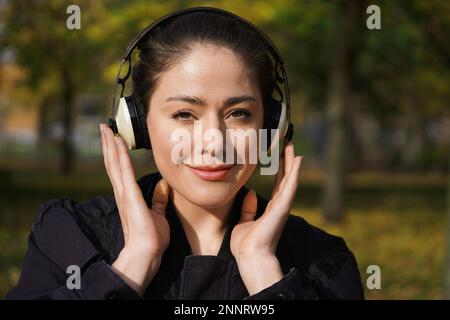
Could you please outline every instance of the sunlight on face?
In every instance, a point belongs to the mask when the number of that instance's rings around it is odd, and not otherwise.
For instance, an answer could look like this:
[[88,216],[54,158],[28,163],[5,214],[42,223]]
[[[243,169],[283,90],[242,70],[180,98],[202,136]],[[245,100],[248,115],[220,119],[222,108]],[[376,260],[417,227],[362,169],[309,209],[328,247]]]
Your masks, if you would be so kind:
[[[176,142],[171,141],[171,133],[180,128],[186,129],[194,135],[194,121],[201,121],[203,131],[210,129],[219,129],[225,138],[225,129],[259,130],[263,124],[263,110],[260,90],[255,79],[241,59],[229,49],[210,45],[197,45],[180,61],[160,76],[159,83],[150,100],[150,106],[147,120],[154,158],[160,173],[175,191],[191,202],[199,206],[212,208],[223,204],[233,198],[237,192],[247,181],[257,165],[248,163],[231,165],[221,171],[212,172],[199,169],[198,165],[176,164],[171,159],[171,152]],[[196,148],[192,147],[191,156],[198,152],[201,156],[208,152],[205,148]],[[216,163],[223,163],[226,153],[222,161],[218,160],[215,153],[211,152],[209,156],[216,159]],[[204,141],[203,146],[207,146],[210,142]]]

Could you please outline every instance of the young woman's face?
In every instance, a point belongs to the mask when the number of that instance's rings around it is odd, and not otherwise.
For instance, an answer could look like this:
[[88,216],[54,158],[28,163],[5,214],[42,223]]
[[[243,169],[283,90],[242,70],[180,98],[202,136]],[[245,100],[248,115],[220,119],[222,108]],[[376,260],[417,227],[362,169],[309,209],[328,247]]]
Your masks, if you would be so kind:
[[[250,163],[246,151],[245,164],[237,163],[236,152],[234,156],[235,161],[223,171],[208,172],[226,161],[226,129],[253,129],[257,132],[263,125],[263,108],[260,90],[256,81],[243,61],[231,50],[211,45],[197,45],[188,54],[160,76],[158,84],[150,99],[150,105],[147,121],[155,162],[161,174],[175,191],[194,204],[204,207],[212,208],[224,204],[235,196],[237,192],[246,182],[254,171],[256,164]],[[178,129],[186,129],[192,138],[192,146],[189,150],[190,154],[183,154],[184,160],[180,163],[173,162],[171,156],[173,148],[180,145],[180,141],[171,141],[171,134]],[[210,129],[218,129],[222,134],[223,147],[215,150],[222,152],[222,158],[206,146],[211,146],[211,140],[194,139],[194,121],[201,121],[201,134]],[[193,163],[195,154],[197,154],[197,159],[206,159],[201,156],[208,156],[216,164],[200,163]],[[185,156],[190,156],[190,160]]]

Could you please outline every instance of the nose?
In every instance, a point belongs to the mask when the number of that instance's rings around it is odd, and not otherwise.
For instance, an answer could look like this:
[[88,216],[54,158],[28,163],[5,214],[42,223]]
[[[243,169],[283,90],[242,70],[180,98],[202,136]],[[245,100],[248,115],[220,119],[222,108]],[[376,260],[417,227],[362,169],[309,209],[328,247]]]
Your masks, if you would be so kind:
[[224,122],[219,115],[217,111],[212,111],[200,119],[202,122],[203,129],[206,131],[210,129],[213,129],[222,130],[224,126]]
[[[219,157],[220,161],[222,161],[221,157],[225,156],[223,151],[225,146],[226,125],[223,118],[221,114],[216,111],[212,111],[203,117],[196,123],[200,128],[194,129],[194,143],[195,153],[203,155],[208,155],[211,157]],[[200,132],[202,136],[198,136]]]

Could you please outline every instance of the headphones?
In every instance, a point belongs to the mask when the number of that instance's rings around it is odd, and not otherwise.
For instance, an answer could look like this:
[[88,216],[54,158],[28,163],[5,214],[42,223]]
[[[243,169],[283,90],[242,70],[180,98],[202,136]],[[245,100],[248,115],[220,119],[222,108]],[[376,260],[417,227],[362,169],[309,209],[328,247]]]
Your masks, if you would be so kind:
[[[271,115],[265,121],[265,129],[268,129],[268,153],[271,154],[274,148],[280,143],[282,147],[281,152],[286,144],[293,139],[293,126],[290,120],[290,101],[288,81],[284,66],[284,61],[280,53],[270,39],[257,27],[243,18],[224,10],[210,7],[194,7],[176,11],[157,20],[147,27],[136,36],[128,46],[123,56],[116,79],[112,107],[112,117],[108,119],[108,125],[114,133],[120,135],[130,150],[144,148],[151,149],[150,139],[146,125],[145,112],[133,101],[132,96],[123,96],[126,82],[131,73],[131,56],[133,51],[138,45],[140,41],[156,27],[166,21],[187,14],[194,12],[210,12],[235,19],[239,22],[247,26],[258,34],[265,43],[275,62],[275,76],[277,84],[275,89],[277,90],[280,96],[279,100],[273,99],[273,105],[269,107]],[[121,91],[116,114],[114,111],[116,103],[117,86],[121,85]],[[272,144],[271,129],[278,129],[278,139]],[[127,61],[128,65],[128,70],[125,76],[121,77],[122,68]],[[284,88],[284,95],[281,90],[279,84],[282,84]]]

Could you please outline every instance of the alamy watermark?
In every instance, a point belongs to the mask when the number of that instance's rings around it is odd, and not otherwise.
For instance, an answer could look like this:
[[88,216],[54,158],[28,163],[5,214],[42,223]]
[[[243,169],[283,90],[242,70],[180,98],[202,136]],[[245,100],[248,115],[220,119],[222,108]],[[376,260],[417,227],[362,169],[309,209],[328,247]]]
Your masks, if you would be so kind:
[[69,276],[66,281],[66,285],[69,290],[77,289],[81,289],[81,271],[79,266],[77,265],[69,265],[67,268],[66,273],[70,275]]
[[376,29],[379,30],[381,29],[381,10],[379,6],[377,5],[369,5],[366,10],[366,13],[371,15],[367,18],[366,23],[366,25],[367,29],[372,30]]
[[80,30],[81,28],[81,10],[79,6],[77,5],[69,5],[66,10],[66,14],[71,14],[67,17],[66,22],[66,27],[70,30],[76,30],[74,29]]
[[367,278],[366,283],[366,285],[369,290],[372,290],[377,289],[377,290],[381,289],[381,268],[377,265],[369,265],[367,268],[366,273],[371,275]]
[[270,149],[268,142],[268,129],[226,129],[225,136],[225,145],[222,131],[215,128],[210,128],[203,132],[201,119],[194,122],[193,136],[190,130],[183,128],[178,128],[173,131],[171,135],[171,141],[175,143],[172,148],[171,153],[171,159],[174,164],[215,165],[216,164],[261,164],[261,175],[273,175],[278,172],[279,166],[280,144],[278,143],[280,136],[280,129],[270,129],[271,139]]

